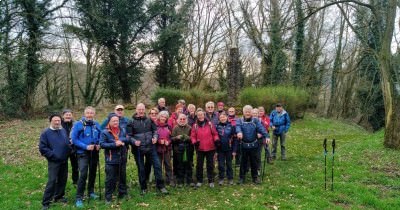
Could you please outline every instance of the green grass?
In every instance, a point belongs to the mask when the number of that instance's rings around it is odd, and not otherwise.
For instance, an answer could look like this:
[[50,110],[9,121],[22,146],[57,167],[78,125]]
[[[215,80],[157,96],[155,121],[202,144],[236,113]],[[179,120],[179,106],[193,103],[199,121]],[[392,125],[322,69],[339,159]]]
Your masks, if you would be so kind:
[[[383,131],[372,134],[353,124],[320,118],[307,114],[304,119],[294,122],[287,138],[287,151],[288,161],[275,161],[275,165],[268,165],[266,176],[263,185],[255,186],[251,184],[218,187],[211,189],[205,186],[197,190],[187,188],[177,189],[170,188],[171,195],[165,196],[158,196],[153,185],[149,188],[150,193],[143,197],[139,196],[136,167],[132,156],[128,161],[128,177],[130,200],[123,200],[118,204],[114,202],[113,208],[118,209],[232,209],[383,209],[400,209],[400,156],[400,152],[383,148]],[[1,209],[39,209],[41,205],[42,194],[47,180],[47,163],[44,158],[40,156],[37,145],[40,131],[48,125],[45,119],[27,121],[13,121],[8,124],[0,124],[1,153],[0,168],[0,203]],[[337,147],[335,158],[334,191],[324,190],[324,160],[322,144],[323,138],[336,139]],[[75,190],[69,178],[67,186],[68,205],[55,204],[53,209],[73,209]],[[89,209],[108,209],[102,201],[92,202],[84,205]],[[328,171],[328,188],[330,187],[331,145],[329,140]],[[102,162],[102,183],[104,180],[104,162]]]

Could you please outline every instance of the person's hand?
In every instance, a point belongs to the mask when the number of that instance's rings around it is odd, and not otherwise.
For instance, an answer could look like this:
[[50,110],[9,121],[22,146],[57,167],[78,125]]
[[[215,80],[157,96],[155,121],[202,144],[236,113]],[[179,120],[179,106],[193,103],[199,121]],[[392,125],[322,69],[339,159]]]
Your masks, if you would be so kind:
[[236,156],[236,152],[233,152],[232,155],[234,158]]
[[257,137],[260,138],[262,137],[262,134],[258,133],[257,132]]
[[135,146],[139,147],[141,144],[141,142],[139,141],[135,141]]
[[122,141],[118,140],[117,142],[116,140],[116,145],[117,147],[122,146],[124,146],[124,143]]
[[176,139],[180,140],[182,137],[182,135],[179,135],[175,137]]
[[89,151],[90,151],[94,150],[94,146],[96,145],[88,145],[86,149]]
[[270,144],[271,142],[269,138],[266,138],[266,142],[265,140],[266,144]]
[[169,146],[169,142],[167,141],[163,142],[165,143],[165,146]]
[[152,144],[156,144],[157,143],[157,139],[156,138],[152,138]]
[[237,136],[238,139],[242,139],[243,137],[243,133],[238,133]]

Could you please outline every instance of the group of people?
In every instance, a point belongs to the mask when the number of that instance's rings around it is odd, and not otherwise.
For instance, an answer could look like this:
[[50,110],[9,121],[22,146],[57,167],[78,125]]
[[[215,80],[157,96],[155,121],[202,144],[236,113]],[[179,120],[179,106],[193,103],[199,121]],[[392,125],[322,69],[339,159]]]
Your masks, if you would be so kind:
[[[160,193],[167,194],[166,184],[181,187],[185,185],[197,188],[201,187],[203,183],[203,169],[205,160],[209,188],[214,188],[214,161],[218,161],[218,185],[224,185],[226,177],[228,184],[233,185],[233,159],[240,168],[238,184],[245,183],[246,173],[250,170],[253,183],[260,184],[262,147],[265,149],[266,162],[272,164],[277,155],[277,145],[280,140],[281,159],[286,161],[285,142],[285,136],[290,127],[290,117],[281,104],[277,104],[275,108],[270,115],[266,115],[263,107],[254,108],[248,104],[243,107],[243,117],[236,117],[235,108],[231,107],[226,110],[223,102],[218,102],[215,111],[215,103],[211,101],[205,104],[205,110],[196,107],[192,104],[186,105],[185,100],[179,100],[172,113],[168,110],[164,98],[160,98],[156,107],[150,109],[147,115],[145,105],[141,103],[137,104],[135,112],[131,119],[124,116],[124,106],[118,104],[112,113],[100,124],[94,120],[95,114],[95,108],[89,106],[85,108],[83,117],[78,121],[73,121],[73,111],[66,109],[61,114],[52,114],[49,118],[50,126],[43,131],[40,137],[39,149],[41,154],[48,160],[48,180],[42,201],[43,209],[48,209],[51,202],[68,202],[64,196],[68,173],[68,158],[71,162],[73,184],[77,187],[75,206],[79,208],[84,207],[84,193],[87,188],[87,199],[99,199],[94,190],[96,177],[96,173],[100,173],[99,151],[104,150],[105,166],[105,198],[106,204],[111,204],[115,188],[118,188],[118,200],[128,196],[126,180],[126,170],[128,153],[130,149],[137,165],[141,195],[146,194],[152,167],[156,186]],[[194,157],[196,158],[195,181],[193,177]],[[272,152],[270,142],[270,131],[272,131]]]

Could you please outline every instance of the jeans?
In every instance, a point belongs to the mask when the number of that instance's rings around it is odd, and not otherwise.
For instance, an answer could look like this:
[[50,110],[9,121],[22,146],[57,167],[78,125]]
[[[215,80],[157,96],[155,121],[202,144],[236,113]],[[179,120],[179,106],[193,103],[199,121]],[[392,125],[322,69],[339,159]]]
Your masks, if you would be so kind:
[[44,206],[46,206],[50,204],[54,197],[55,200],[59,199],[63,197],[65,193],[65,189],[67,181],[68,175],[68,164],[67,160],[62,162],[58,162],[48,161],[48,179],[43,197],[42,204]]
[[80,177],[79,175],[77,190],[76,199],[83,199],[84,192],[86,187],[86,181],[88,178],[88,183],[87,187],[88,195],[89,195],[94,192],[94,188],[96,176],[96,172],[97,166],[99,159],[99,151],[87,151],[83,154],[78,154],[78,159],[79,171]]
[[165,175],[165,181],[168,183],[173,180],[172,173],[171,159],[171,155],[172,151],[170,150],[168,151],[163,152],[165,153],[158,153],[158,155],[161,165],[163,171]]
[[207,172],[208,182],[210,183],[214,182],[214,158],[215,150],[210,150],[212,151],[197,151],[197,159],[196,174],[197,182],[203,183],[203,172],[204,158],[206,158],[206,162]]
[[284,133],[278,134],[273,134],[273,144],[272,157],[276,157],[278,141],[278,137],[280,140],[281,154],[281,158],[285,158],[286,156],[285,142],[286,140],[286,133],[282,132]]
[[[231,180],[233,179],[232,159],[232,151],[226,151],[224,152],[218,152],[218,160],[219,178],[221,180],[223,180],[225,176],[225,172],[228,179]],[[226,170],[225,168],[226,165]]]
[[142,191],[143,190],[147,189],[146,175],[144,159],[146,158],[146,161],[150,161],[153,166],[154,173],[156,180],[156,185],[158,189],[164,188],[164,182],[162,176],[160,160],[159,160],[156,149],[154,145],[152,145],[152,149],[146,152],[135,147],[133,151],[134,153],[136,163],[138,167],[138,171],[139,181]]

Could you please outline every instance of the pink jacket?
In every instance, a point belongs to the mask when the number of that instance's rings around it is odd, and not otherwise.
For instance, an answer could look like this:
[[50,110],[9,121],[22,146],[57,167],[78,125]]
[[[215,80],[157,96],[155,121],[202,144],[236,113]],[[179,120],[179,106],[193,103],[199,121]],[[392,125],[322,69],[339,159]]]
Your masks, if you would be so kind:
[[[172,148],[172,142],[170,138],[171,134],[171,130],[169,128],[168,124],[164,123],[164,125],[157,121],[156,123],[157,125],[157,132],[158,136],[157,147],[157,151],[158,153],[162,153],[168,151],[170,151]],[[161,140],[163,140],[169,142],[169,144],[167,148],[165,145],[161,144]]]
[[218,132],[216,130],[215,126],[207,120],[205,120],[205,123],[201,126],[198,121],[192,126],[191,134],[191,138],[192,144],[196,144],[198,141],[198,150],[201,151],[209,151],[214,150],[216,149],[215,144],[214,142],[219,140]]

